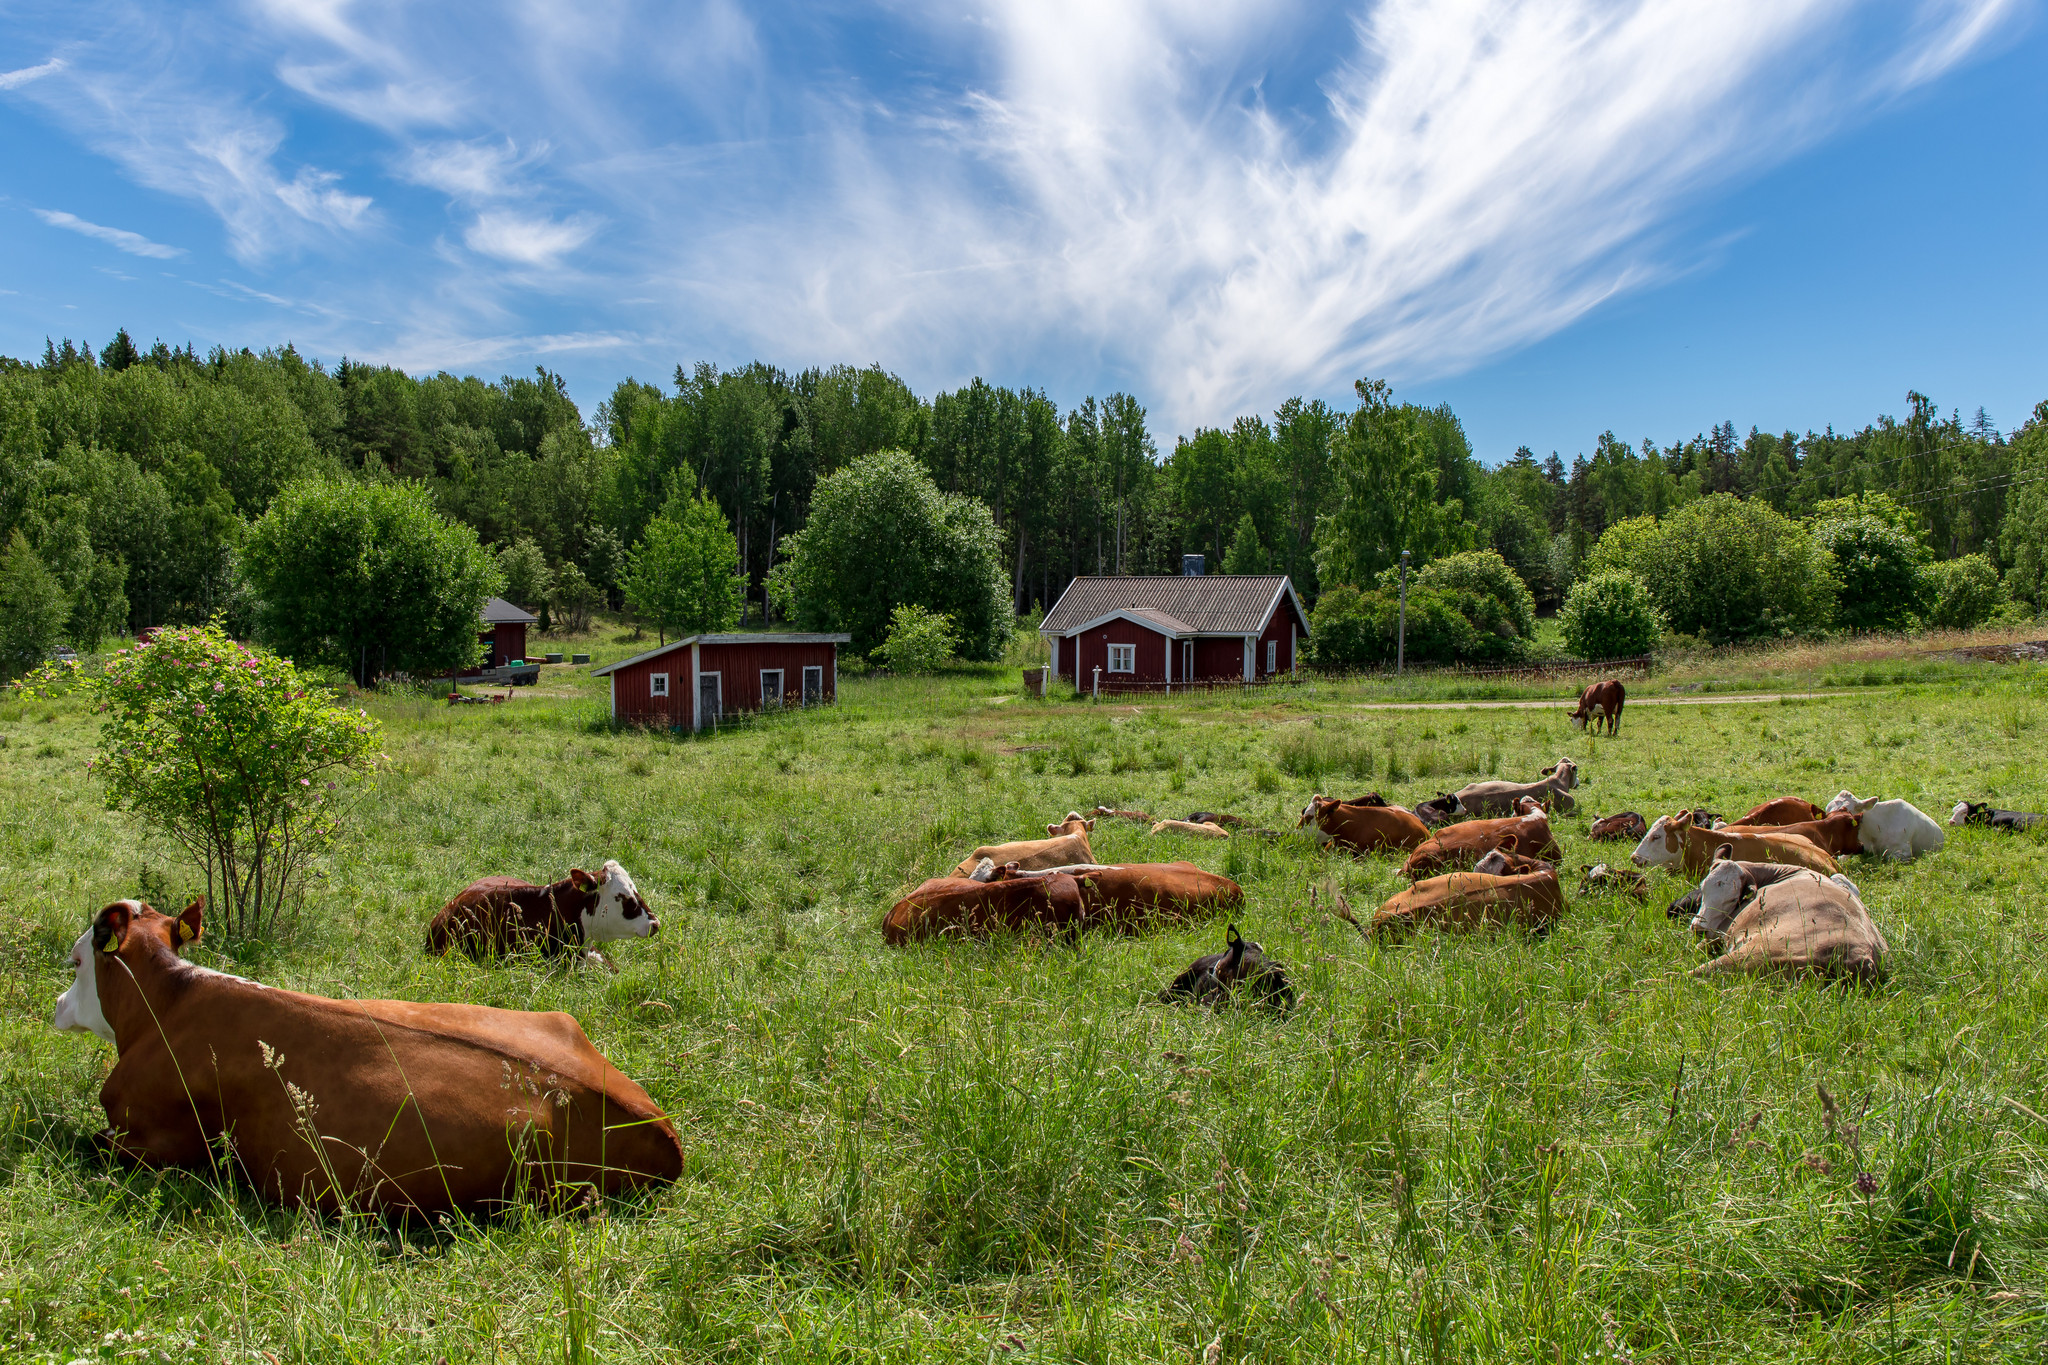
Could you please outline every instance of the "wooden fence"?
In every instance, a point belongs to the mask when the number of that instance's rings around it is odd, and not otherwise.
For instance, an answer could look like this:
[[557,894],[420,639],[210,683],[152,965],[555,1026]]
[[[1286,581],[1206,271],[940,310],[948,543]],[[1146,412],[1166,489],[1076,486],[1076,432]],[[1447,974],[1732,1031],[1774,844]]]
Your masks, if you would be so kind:
[[[1434,666],[1409,668],[1400,676],[1390,667],[1337,674],[1308,672],[1280,675],[1254,681],[1228,678],[1167,683],[1101,678],[1098,687],[1092,681],[1081,688],[1083,695],[1114,697],[1251,692],[1299,687],[1314,683],[1385,682],[1398,678],[1491,681],[1541,681],[1575,679],[1648,677],[1655,669],[1654,656],[1646,654],[1629,658],[1598,661],[1550,661],[1501,667]],[[1024,670],[1027,694],[1043,695],[1032,687],[1033,674],[1044,675],[1036,668]]]

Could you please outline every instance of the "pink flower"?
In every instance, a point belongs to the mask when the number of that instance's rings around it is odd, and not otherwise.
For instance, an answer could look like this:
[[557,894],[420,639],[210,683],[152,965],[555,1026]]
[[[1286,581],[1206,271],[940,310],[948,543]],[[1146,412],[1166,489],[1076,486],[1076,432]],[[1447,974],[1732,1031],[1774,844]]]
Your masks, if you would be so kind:
[[310,782],[309,779],[302,777],[300,780],[302,786],[310,786]]
[[204,714],[205,710],[205,706],[202,704],[197,704],[194,708],[195,714]]

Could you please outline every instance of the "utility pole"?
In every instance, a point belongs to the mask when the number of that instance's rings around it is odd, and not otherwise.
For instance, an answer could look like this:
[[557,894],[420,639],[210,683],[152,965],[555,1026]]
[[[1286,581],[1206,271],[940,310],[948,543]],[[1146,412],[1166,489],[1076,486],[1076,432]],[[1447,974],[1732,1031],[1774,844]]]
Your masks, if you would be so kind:
[[1400,555],[1399,599],[1397,634],[1397,677],[1405,673],[1405,616],[1406,580],[1410,556],[1410,552],[1404,549]]

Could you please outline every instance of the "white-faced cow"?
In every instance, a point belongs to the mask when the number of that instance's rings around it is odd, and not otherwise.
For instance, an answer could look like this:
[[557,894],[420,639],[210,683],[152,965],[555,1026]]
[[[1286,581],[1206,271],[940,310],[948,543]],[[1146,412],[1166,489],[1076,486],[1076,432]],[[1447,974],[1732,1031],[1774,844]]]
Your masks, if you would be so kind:
[[1616,735],[1625,701],[1625,688],[1619,680],[1604,680],[1587,686],[1579,696],[1576,708],[1569,714],[1573,729],[1586,729],[1590,723],[1595,733],[1604,719],[1609,735]]
[[1975,824],[2007,832],[2021,831],[2048,826],[2048,815],[1997,809],[1986,803],[1959,801],[1953,809],[1948,824],[1953,827]]
[[608,965],[599,945],[614,940],[653,936],[660,927],[631,878],[616,860],[608,860],[596,876],[576,867],[565,879],[544,887],[506,876],[480,878],[453,897],[435,916],[428,928],[426,950],[436,956],[456,947],[478,960],[524,949],[537,949],[549,957],[579,950]]
[[1693,975],[1786,973],[1846,976],[1869,982],[1881,978],[1890,948],[1866,909],[1854,884],[1841,875],[1826,876],[1804,869],[1723,861],[1718,861],[1701,888],[1702,908],[1694,923],[1703,935],[1725,943],[1725,952],[1694,970]]
[[1561,758],[1557,764],[1543,770],[1543,780],[1526,784],[1494,780],[1468,784],[1455,793],[1457,805],[1454,813],[1461,817],[1501,817],[1514,814],[1519,802],[1525,797],[1535,798],[1548,811],[1560,814],[1571,814],[1575,808],[1575,800],[1566,793],[1577,787],[1577,765],[1568,758]]
[[1835,859],[1811,840],[1795,835],[1780,835],[1767,831],[1731,836],[1695,825],[1692,810],[1657,818],[1630,857],[1638,867],[1660,866],[1700,875],[1710,866],[1717,846],[1731,843],[1735,856],[1759,862],[1779,862],[1803,866],[1826,875],[1840,871]]
[[1078,811],[1070,811],[1062,822],[1046,826],[1048,838],[1016,841],[977,848],[959,863],[952,875],[961,878],[970,877],[982,859],[990,859],[997,868],[1013,863],[1026,870],[1037,870],[1071,864],[1092,863],[1094,859],[1088,836],[1097,821],[1082,816]]
[[1905,800],[1860,799],[1844,789],[1826,807],[1828,813],[1846,812],[1862,816],[1858,835],[1865,850],[1896,861],[1905,861],[1942,848],[1946,837],[1940,825]]
[[119,1056],[99,1095],[110,1126],[104,1139],[118,1156],[148,1165],[216,1170],[226,1161],[266,1199],[320,1207],[425,1212],[457,1208],[487,1212],[529,1194],[548,1197],[582,1186],[610,1193],[678,1178],[683,1150],[667,1118],[645,1091],[600,1056],[572,1016],[455,1004],[330,999],[271,987],[192,965],[178,955],[203,932],[202,901],[173,918],[134,900],[101,909],[71,949],[74,982],[57,1003],[54,1026],[91,1032],[115,1045]]

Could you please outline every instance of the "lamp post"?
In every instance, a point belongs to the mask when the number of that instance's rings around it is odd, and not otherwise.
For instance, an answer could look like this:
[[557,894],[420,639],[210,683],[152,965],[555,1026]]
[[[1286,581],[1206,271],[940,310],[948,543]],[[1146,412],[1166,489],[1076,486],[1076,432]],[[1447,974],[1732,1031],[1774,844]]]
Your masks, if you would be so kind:
[[1406,579],[1411,552],[1403,550],[1400,555],[1399,599],[1397,633],[1397,676],[1402,676],[1405,671],[1405,615]]

